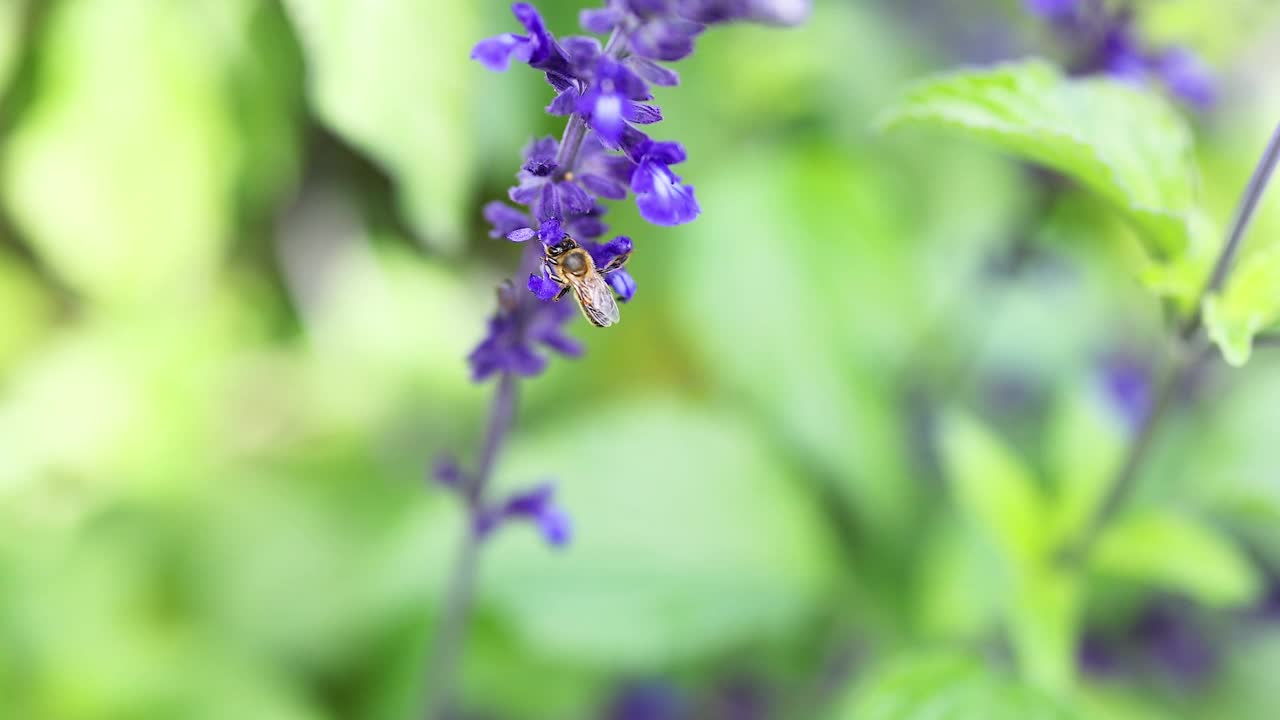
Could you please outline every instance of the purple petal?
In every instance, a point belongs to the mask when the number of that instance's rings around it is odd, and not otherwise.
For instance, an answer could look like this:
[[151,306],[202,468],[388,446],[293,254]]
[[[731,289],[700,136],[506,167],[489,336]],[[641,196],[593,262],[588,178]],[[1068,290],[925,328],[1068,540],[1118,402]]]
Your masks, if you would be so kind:
[[434,461],[431,473],[432,478],[443,487],[458,488],[463,482],[465,475],[456,458],[451,455],[441,455]]
[[599,40],[593,37],[581,36],[571,36],[562,38],[561,43],[569,57],[570,63],[577,69],[589,69],[601,55],[602,50]]
[[[779,0],[677,0],[677,11],[680,16],[692,21],[707,24],[728,22],[747,18],[750,13],[752,4],[776,4]],[[788,4],[796,4],[793,0]]]
[[544,191],[545,186],[549,184],[545,179],[526,175],[524,180],[517,186],[511,187],[508,192],[509,199],[514,203],[528,207],[532,206]]
[[499,201],[494,201],[485,205],[483,209],[483,217],[492,226],[489,235],[494,238],[504,237],[513,231],[529,225],[530,221],[526,214]]
[[537,339],[551,349],[566,357],[581,357],[584,352],[584,347],[579,341],[564,334],[557,327],[554,331],[546,332]]
[[507,368],[510,372],[526,377],[531,377],[541,374],[545,369],[548,363],[547,358],[535,352],[527,346],[522,344],[518,344],[508,349]]
[[567,181],[558,184],[560,195],[559,197],[561,208],[565,214],[570,215],[584,214],[590,211],[594,203],[591,197],[580,187],[576,183]]
[[652,142],[645,152],[646,158],[665,165],[672,165],[681,163],[687,160],[687,154],[684,148],[680,143],[671,141],[664,141],[660,142]]
[[628,101],[618,93],[606,92],[598,85],[593,87],[580,97],[577,104],[577,112],[587,118],[591,127],[603,142],[616,145],[621,138],[625,124],[624,115]]
[[597,217],[589,214],[572,218],[569,222],[569,230],[574,237],[581,239],[592,240],[601,236],[608,232],[608,226]]
[[626,120],[638,124],[651,124],[661,121],[663,117],[659,107],[635,103],[631,103],[624,109],[624,116]]
[[485,39],[475,45],[470,55],[471,59],[477,60],[489,70],[497,72],[507,71],[512,56],[523,62],[527,62],[533,45],[528,38],[511,33],[501,35]]
[[537,236],[537,232],[531,228],[527,227],[523,227],[510,232],[505,237],[510,241],[519,243],[521,242],[525,242]]
[[582,10],[579,15],[579,23],[585,31],[602,34],[611,32],[623,16],[617,9],[610,7],[601,9],[590,9]]
[[559,149],[559,143],[553,136],[546,136],[530,142],[523,151],[525,162],[523,168],[531,174],[537,177],[544,177],[549,175],[556,169],[557,165],[555,160]]
[[575,111],[579,97],[579,93],[575,87],[569,87],[558,94],[551,104],[546,107],[546,112],[551,115],[556,116],[565,116],[569,115]]
[[522,515],[532,517],[539,515],[545,511],[553,503],[554,493],[554,486],[549,483],[543,483],[533,488],[514,495],[508,499],[504,506],[504,513],[509,517]]
[[553,281],[536,274],[530,274],[527,285],[529,290],[540,300],[544,302],[552,300],[561,289],[559,285]]
[[625,61],[629,68],[644,80],[659,86],[675,86],[679,84],[679,77],[678,73],[654,62],[638,56],[632,56]]
[[1173,48],[1163,53],[1156,63],[1156,71],[1172,93],[1199,110],[1207,109],[1215,103],[1217,95],[1214,79],[1208,67],[1192,52],[1185,48]]
[[535,218],[540,222],[563,216],[558,183],[546,182],[541,189],[541,192],[531,206]]
[[550,245],[558,242],[564,237],[564,233],[560,219],[556,217],[545,219],[541,224],[537,234],[540,240],[546,245]]
[[679,60],[692,53],[695,38],[705,28],[701,25],[683,20],[664,18],[656,18],[642,24],[628,35],[628,39],[632,49],[637,55],[654,60],[671,61]]
[[517,3],[512,6],[512,11],[518,20],[528,31],[533,46],[529,55],[528,62],[536,67],[547,62],[555,52],[556,47],[554,38],[546,28],[542,18],[534,7],[526,3]]
[[557,507],[550,506],[537,519],[538,527],[546,542],[554,547],[562,547],[568,544],[572,536],[572,525],[571,520],[567,513]]
[[1024,0],[1024,7],[1027,12],[1045,19],[1055,21],[1067,20],[1074,16],[1081,0]]
[[589,192],[598,197],[615,200],[625,199],[627,193],[626,188],[623,184],[611,178],[589,173],[577,175],[577,181]]
[[635,294],[637,287],[635,281],[628,271],[623,268],[608,274],[605,279],[617,295],[621,302],[628,302]]
[[654,224],[670,226],[690,222],[699,214],[700,209],[696,201],[693,187],[681,185],[678,178],[666,166],[646,160],[638,166],[632,178],[632,189],[636,194],[636,202],[641,215],[644,219]]

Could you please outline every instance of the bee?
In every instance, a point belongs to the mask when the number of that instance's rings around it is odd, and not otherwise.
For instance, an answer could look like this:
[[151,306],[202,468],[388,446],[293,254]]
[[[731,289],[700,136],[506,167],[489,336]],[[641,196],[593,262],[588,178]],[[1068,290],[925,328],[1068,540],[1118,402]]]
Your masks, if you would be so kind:
[[597,268],[589,252],[567,234],[562,240],[545,248],[544,262],[548,276],[562,287],[554,299],[558,301],[571,291],[589,322],[598,327],[607,327],[620,321],[620,313],[611,288],[603,278],[605,274],[621,268],[630,255],[620,255],[614,258],[604,268]]

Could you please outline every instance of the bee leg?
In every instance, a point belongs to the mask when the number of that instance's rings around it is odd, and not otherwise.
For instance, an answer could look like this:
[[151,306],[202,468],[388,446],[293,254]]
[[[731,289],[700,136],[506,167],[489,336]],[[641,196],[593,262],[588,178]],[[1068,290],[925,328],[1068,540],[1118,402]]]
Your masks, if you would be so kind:
[[558,293],[555,295],[554,300],[558,302],[560,300],[572,289],[568,284],[562,286]]

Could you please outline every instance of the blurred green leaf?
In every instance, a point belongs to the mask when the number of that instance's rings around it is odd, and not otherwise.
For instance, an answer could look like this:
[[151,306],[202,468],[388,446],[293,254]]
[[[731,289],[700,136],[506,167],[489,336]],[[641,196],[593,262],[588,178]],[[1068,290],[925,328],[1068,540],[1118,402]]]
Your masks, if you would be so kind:
[[[473,114],[480,111],[472,95],[473,77],[486,71],[468,58],[473,43],[485,34],[475,21],[478,3],[410,0],[286,0],[285,5],[300,36],[308,65],[308,95],[320,119],[352,145],[367,153],[397,180],[399,201],[407,216],[426,239],[444,248],[460,245],[474,176],[475,159],[470,154],[475,131]],[[489,36],[512,28],[495,26]]]
[[28,7],[28,0],[8,0],[0,3],[0,97],[4,93],[15,70],[24,39],[21,34],[23,27],[23,19]]
[[1049,426],[1047,441],[1047,462],[1056,497],[1052,512],[1056,518],[1054,536],[1064,538],[1076,536],[1092,516],[1119,468],[1132,434],[1119,415],[1109,407],[1095,384],[1070,383],[1061,394]]
[[1169,510],[1142,510],[1120,517],[1103,531],[1089,560],[1090,568],[1101,575],[1123,578],[1190,595],[1206,605],[1224,607],[1242,606],[1253,600],[1261,589],[1261,582],[1256,569],[1236,544],[1201,522]]
[[973,659],[947,655],[934,655],[905,658],[892,663],[875,674],[853,692],[836,717],[842,720],[928,720],[945,718],[959,720],[1066,720],[1079,716],[1051,697],[985,667]]
[[486,606],[503,616],[528,647],[552,659],[601,669],[653,671],[675,662],[723,652],[746,642],[779,642],[813,614],[833,574],[830,538],[807,488],[766,452],[758,436],[732,416],[671,402],[653,401],[645,404],[602,409],[596,415],[568,415],[550,431],[524,437],[503,463],[503,476],[523,485],[553,472],[559,479],[561,502],[574,518],[574,544],[561,554],[547,549],[527,527],[511,527],[495,538],[485,563],[482,591]]
[[980,531],[988,534],[1002,552],[1018,563],[1032,562],[1043,556],[1048,543],[1052,542],[1045,522],[1048,516],[1046,502],[1028,467],[992,433],[971,417],[953,412],[942,423],[941,439],[943,462],[959,504]]
[[1234,366],[1242,366],[1249,360],[1254,336],[1280,319],[1280,245],[1273,245],[1261,251],[1246,256],[1232,273],[1222,293],[1206,298],[1204,308],[1204,322],[1212,341],[1217,344],[1227,362]]
[[2,172],[8,208],[37,251],[68,284],[95,300],[141,304],[161,295],[173,301],[202,291],[226,241],[230,162],[235,146],[221,101],[220,76],[194,6],[184,3],[153,4],[144,0],[123,0],[108,7],[99,3],[59,3],[50,11],[44,42],[38,54],[34,98],[14,127]]
[[1183,119],[1157,96],[1110,79],[1069,80],[1047,63],[1031,61],[985,70],[955,72],[921,82],[907,92],[901,103],[880,120],[887,129],[907,125],[933,126],[960,131],[1033,162],[1037,162],[1077,180],[1125,212],[1141,231],[1154,257],[1169,258],[1183,254],[1194,241],[1192,216],[1197,213],[1198,177],[1193,160],[1191,135]]
[[957,500],[976,531],[989,537],[1003,566],[1004,602],[1020,664],[1027,677],[1041,687],[1057,691],[1069,687],[1074,673],[1074,648],[1080,589],[1078,579],[1052,562],[1055,536],[1049,507],[1029,468],[984,426],[967,416],[954,412],[944,418],[941,429],[942,458]]

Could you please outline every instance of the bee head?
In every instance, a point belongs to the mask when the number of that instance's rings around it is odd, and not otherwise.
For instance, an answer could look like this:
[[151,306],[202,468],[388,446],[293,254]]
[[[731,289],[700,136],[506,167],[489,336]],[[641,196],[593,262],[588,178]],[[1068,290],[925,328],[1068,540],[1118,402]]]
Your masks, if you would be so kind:
[[578,246],[575,240],[566,235],[560,242],[547,246],[545,251],[547,256],[551,258],[557,258]]

